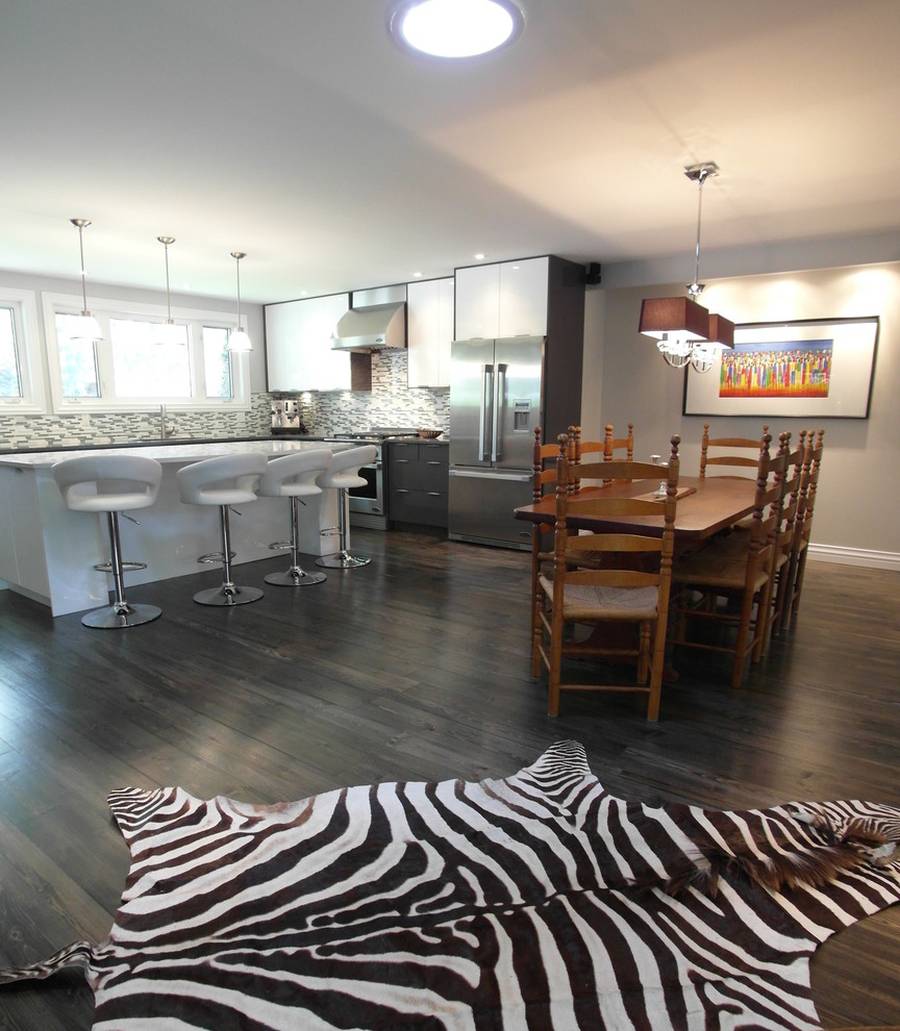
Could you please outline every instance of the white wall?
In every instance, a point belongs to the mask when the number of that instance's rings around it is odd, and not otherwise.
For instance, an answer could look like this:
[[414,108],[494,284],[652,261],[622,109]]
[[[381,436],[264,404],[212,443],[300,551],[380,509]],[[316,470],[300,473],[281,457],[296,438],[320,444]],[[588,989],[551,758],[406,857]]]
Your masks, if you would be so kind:
[[[825,454],[820,482],[813,537],[816,544],[888,552],[900,561],[900,521],[895,517],[900,500],[900,478],[896,473],[900,448],[900,261],[882,264],[709,280],[703,303],[739,322],[878,315],[881,322],[869,420],[826,419],[822,420],[790,419],[771,427],[772,431],[825,428]],[[592,299],[586,345],[582,424],[592,437],[610,420],[618,427],[634,421],[637,458],[668,452],[668,441],[673,432],[682,435],[682,472],[696,472],[704,417],[682,417],[683,374],[666,366],[652,342],[636,332],[643,297],[682,295],[684,283],[604,290],[603,301]],[[756,436],[761,430],[762,419],[724,418],[711,420],[714,435]]]
[[[266,388],[266,375],[263,339],[263,314],[261,305],[241,303],[246,320],[246,325],[255,349],[250,353],[250,393],[264,392]],[[66,293],[81,294],[81,279],[60,278],[0,270],[0,286],[37,292]],[[165,304],[165,292],[129,287],[109,285],[88,281],[88,304],[91,296],[154,304]],[[200,308],[210,311],[235,312],[235,304],[231,301],[203,296],[172,293],[172,307],[178,306]],[[40,302],[38,297],[39,315],[42,333],[46,339]]]

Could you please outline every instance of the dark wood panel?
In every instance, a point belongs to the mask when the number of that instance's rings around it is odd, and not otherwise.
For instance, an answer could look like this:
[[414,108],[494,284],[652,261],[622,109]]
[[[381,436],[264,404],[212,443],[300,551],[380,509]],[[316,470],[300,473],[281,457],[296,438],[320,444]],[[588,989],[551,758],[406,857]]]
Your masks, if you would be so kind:
[[[900,665],[896,574],[811,562],[798,627],[790,642],[775,641],[769,658],[737,692],[727,688],[727,661],[700,655],[679,656],[680,682],[664,688],[661,723],[647,725],[639,701],[607,696],[567,697],[559,720],[546,718],[544,686],[528,677],[528,555],[447,542],[438,533],[356,531],[353,546],[375,557],[372,565],[295,592],[268,586],[262,602],[228,612],[195,606],[191,593],[216,581],[215,570],[134,589],[133,599],[160,603],[162,620],[127,633],[87,631],[74,615],[52,621],[40,605],[0,592],[0,965],[35,959],[78,937],[101,938],[111,921],[127,869],[127,852],[103,801],[114,786],[179,784],[203,798],[220,793],[267,803],[343,785],[401,778],[479,777],[512,772],[554,740],[571,737],[585,742],[594,770],[612,790],[629,797],[690,801],[717,807],[765,805],[788,799],[863,797],[896,802],[897,672]],[[900,1023],[900,911],[892,910],[853,926],[824,945],[812,962],[814,988],[826,1026]],[[0,1028],[49,1031],[90,1027],[90,994],[77,977],[66,976],[46,985],[0,990]],[[283,558],[240,567],[241,582],[259,583]]]

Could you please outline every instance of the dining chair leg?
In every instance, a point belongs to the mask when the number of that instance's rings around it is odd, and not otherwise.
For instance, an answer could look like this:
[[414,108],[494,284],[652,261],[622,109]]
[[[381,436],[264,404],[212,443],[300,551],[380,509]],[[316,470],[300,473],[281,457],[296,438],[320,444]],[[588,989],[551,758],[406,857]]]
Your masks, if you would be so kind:
[[748,590],[743,595],[741,605],[731,684],[732,688],[739,688],[742,683],[746,661],[750,647],[751,622],[754,600],[752,592]]
[[532,532],[531,600],[531,640],[532,644],[531,663],[531,677],[539,676],[541,669],[541,659],[539,650],[542,638],[542,627],[540,617],[542,605],[542,590],[539,580],[539,564],[538,557],[541,545],[541,531],[539,526],[534,526]]
[[798,613],[801,593],[804,579],[807,554],[807,549],[803,549],[798,559],[795,580],[792,589],[792,596],[790,617],[791,621],[796,620]]
[[661,698],[661,692],[665,663],[666,625],[659,619],[656,624],[653,639],[653,650],[650,662],[650,689],[648,701],[647,716],[647,721],[657,721],[659,717]]
[[759,663],[768,649],[769,634],[772,624],[773,579],[771,576],[762,589],[758,603],[757,616],[752,654],[752,663]]
[[564,624],[561,618],[557,619],[555,614],[551,624],[552,628],[549,645],[549,660],[550,658],[548,681],[548,716],[555,717],[559,715],[562,656],[562,633]]
[[640,624],[640,640],[637,673],[637,680],[638,684],[643,685],[647,683],[648,677],[650,670],[650,646],[651,626],[650,621],[642,621]]

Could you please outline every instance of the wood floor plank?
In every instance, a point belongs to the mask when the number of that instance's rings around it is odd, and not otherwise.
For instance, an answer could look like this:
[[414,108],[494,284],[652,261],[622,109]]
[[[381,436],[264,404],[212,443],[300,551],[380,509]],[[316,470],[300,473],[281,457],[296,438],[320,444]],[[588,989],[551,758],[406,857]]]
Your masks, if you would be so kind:
[[[715,807],[754,807],[790,800],[861,797],[896,803],[900,626],[896,573],[810,563],[799,623],[736,692],[728,689],[727,660],[692,654],[677,657],[680,681],[664,688],[661,723],[646,724],[639,701],[621,696],[565,696],[560,718],[547,719],[545,686],[529,676],[528,557],[522,554],[451,543],[432,534],[357,532],[355,545],[373,556],[373,565],[348,573],[330,572],[326,584],[296,591],[267,587],[263,601],[228,612],[194,605],[192,592],[216,582],[215,571],[134,589],[133,599],[162,605],[163,619],[126,633],[87,631],[75,615],[52,620],[38,604],[0,591],[0,963],[22,962],[47,954],[76,937],[105,934],[124,883],[128,853],[106,809],[105,795],[116,786],[178,784],[202,797],[222,794],[273,803],[348,784],[397,779],[475,778],[509,774],[554,741],[570,737],[584,742],[594,771],[612,791],[631,798],[695,802]],[[900,913],[895,909],[856,925],[826,943],[813,960],[813,985],[826,1026],[900,1023]],[[25,986],[0,993],[0,1028],[49,1031],[90,1026],[90,995],[76,977],[62,977],[46,987]],[[284,559],[239,567],[243,583],[258,583]]]

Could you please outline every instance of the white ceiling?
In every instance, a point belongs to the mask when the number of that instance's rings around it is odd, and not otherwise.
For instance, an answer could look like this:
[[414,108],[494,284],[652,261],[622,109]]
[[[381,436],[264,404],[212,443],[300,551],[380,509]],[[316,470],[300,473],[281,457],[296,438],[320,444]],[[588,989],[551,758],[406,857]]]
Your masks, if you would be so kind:
[[232,248],[249,252],[242,275],[247,299],[268,301],[449,272],[481,250],[491,259],[549,252],[607,262],[692,249],[696,188],[680,175],[683,164],[714,158],[724,170],[705,190],[704,241],[715,248],[878,231],[900,226],[900,71],[900,2],[891,0],[524,0],[527,28],[514,47],[474,62],[442,63],[405,55],[386,36],[384,0],[4,0],[0,41],[0,90],[6,101],[0,123],[0,268],[66,275],[77,273],[77,245],[70,215],[94,219],[87,239],[88,273],[97,281],[158,287],[162,277],[161,233],[178,237],[172,252],[173,288],[186,292],[228,296],[233,282]]

